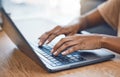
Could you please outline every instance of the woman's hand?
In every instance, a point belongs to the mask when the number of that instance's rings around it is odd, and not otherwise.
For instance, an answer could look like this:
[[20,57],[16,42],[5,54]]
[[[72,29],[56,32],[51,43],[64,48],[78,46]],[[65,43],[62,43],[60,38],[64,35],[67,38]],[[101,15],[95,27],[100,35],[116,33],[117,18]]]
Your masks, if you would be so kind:
[[80,28],[80,26],[76,24],[77,25],[72,25],[63,27],[61,26],[57,26],[53,29],[52,30],[45,33],[40,37],[40,40],[39,45],[41,46],[46,42],[48,44],[50,42],[56,37],[61,34],[65,34],[67,36],[73,35],[77,33]]
[[51,52],[52,53],[57,56],[58,54],[62,53],[62,55],[66,55],[78,50],[84,50],[93,49],[97,49],[102,47],[102,42],[101,41],[103,37],[102,35],[93,34],[87,35],[83,35],[79,34],[79,35],[68,36],[62,39],[56,44]]
[[86,23],[86,18],[85,17],[81,17],[77,19],[76,19],[70,23],[66,26],[57,26],[53,29],[49,31],[44,33],[40,38],[40,40],[39,45],[42,46],[46,41],[47,44],[51,42],[53,39],[59,35],[64,34],[67,36],[73,35],[77,33],[79,31],[84,29],[85,27],[86,29],[87,21]]

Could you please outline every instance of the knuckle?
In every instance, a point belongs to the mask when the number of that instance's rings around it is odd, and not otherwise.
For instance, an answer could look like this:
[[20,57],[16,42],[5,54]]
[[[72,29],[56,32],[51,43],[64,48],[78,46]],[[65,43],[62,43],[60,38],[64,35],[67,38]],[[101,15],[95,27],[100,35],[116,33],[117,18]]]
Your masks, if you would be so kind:
[[50,33],[50,31],[46,32],[45,31],[45,35],[51,34]]
[[46,39],[45,37],[41,37],[40,40],[43,41]]
[[66,36],[65,38],[62,38],[61,41],[63,42],[67,41],[67,40]]
[[53,49],[56,50],[57,50],[58,46],[59,45],[55,45]]
[[58,25],[59,26],[57,26],[52,30],[57,30],[62,28],[62,27]]
[[71,52],[76,50],[76,47],[73,47],[69,50],[71,50]]
[[60,53],[62,49],[58,48],[60,49],[57,50],[58,54]]
[[71,52],[70,48],[68,51],[67,49],[67,54],[71,53]]
[[59,50],[61,50],[61,51],[66,49],[67,47],[64,45],[60,47]]
[[58,28],[62,28],[63,27],[59,25],[55,26]]
[[64,43],[63,47],[64,46],[65,47],[69,46],[69,43]]
[[52,37],[53,35],[54,37],[58,35],[58,33],[52,33]]
[[42,39],[46,39],[49,35],[45,33],[46,34],[44,34],[39,38]]
[[64,38],[63,38],[59,41],[64,42]]
[[63,33],[60,31],[56,33],[55,32],[56,36],[57,36]]
[[47,35],[43,35],[45,36],[40,37],[40,40],[44,40],[47,39]]
[[51,35],[49,38],[51,39],[55,38],[55,35]]

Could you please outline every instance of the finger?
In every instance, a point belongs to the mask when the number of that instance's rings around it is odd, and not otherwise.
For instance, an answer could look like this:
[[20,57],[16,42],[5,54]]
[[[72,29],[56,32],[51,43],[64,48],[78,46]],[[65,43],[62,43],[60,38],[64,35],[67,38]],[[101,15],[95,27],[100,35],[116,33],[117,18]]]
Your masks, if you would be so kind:
[[62,46],[57,49],[58,50],[53,53],[55,56],[56,56],[62,52],[63,51],[72,46],[79,44],[79,41],[70,41],[65,43],[62,45]]
[[62,28],[59,28],[57,29],[48,37],[47,42],[48,40],[47,44],[51,42],[54,38],[63,33],[62,30]]
[[66,42],[73,40],[70,38],[62,38],[53,48],[51,52],[53,53],[54,52],[62,45]]
[[58,26],[56,26],[55,28],[50,31],[46,32],[39,38],[40,40],[39,45],[43,45],[50,35],[58,29],[62,27]]
[[51,34],[47,40],[48,40],[47,45],[49,43],[59,35],[61,34],[60,30],[59,32]]
[[52,33],[62,28],[62,27],[58,25],[59,26],[57,26],[51,30],[51,34]]
[[41,46],[42,46],[50,35],[50,32],[47,32],[43,34],[39,39],[40,39],[39,44]]
[[62,52],[62,55],[67,55],[78,50],[80,50],[80,45],[78,44],[79,45],[75,45],[66,50],[67,51]]
[[72,32],[68,34],[66,35],[69,36],[70,36],[75,34],[76,33]]

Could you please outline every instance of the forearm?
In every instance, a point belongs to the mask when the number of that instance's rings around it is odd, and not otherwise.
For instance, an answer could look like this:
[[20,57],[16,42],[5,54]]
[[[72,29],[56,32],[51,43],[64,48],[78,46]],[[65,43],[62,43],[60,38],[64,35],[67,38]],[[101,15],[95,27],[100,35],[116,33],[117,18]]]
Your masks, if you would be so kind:
[[104,19],[102,17],[97,9],[96,9],[92,11],[84,15],[85,16],[80,17],[80,18],[79,22],[80,20],[79,24],[81,26],[82,24],[82,28],[80,26],[80,29],[85,29],[88,28],[92,27],[105,23]]
[[109,49],[115,52],[120,53],[120,37],[110,36],[106,37],[103,37],[102,40],[102,47],[105,48]]

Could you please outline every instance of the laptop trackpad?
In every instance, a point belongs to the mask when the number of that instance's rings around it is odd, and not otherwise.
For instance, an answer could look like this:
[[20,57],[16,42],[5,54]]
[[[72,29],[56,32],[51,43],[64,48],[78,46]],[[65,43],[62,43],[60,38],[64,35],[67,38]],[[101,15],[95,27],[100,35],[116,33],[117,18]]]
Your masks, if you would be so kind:
[[94,59],[99,58],[101,57],[93,52],[80,52],[80,55],[86,59]]

